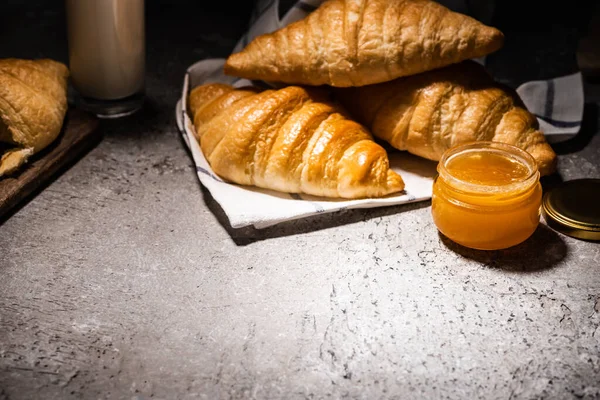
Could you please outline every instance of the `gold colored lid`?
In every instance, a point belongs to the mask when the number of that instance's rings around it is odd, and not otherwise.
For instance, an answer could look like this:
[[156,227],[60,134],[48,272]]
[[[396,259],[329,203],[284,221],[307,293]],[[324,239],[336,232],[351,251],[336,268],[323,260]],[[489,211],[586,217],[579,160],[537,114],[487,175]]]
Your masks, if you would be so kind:
[[600,240],[600,179],[578,179],[565,182],[561,184],[545,194],[543,199],[542,206],[545,219],[549,226],[558,231],[570,236],[586,240]]

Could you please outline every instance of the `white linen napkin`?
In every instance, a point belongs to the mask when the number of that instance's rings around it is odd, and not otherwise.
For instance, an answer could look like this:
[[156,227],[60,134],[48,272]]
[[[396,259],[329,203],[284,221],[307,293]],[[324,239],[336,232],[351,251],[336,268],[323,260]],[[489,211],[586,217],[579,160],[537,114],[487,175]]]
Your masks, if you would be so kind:
[[[198,85],[211,82],[219,82],[231,84],[237,87],[252,83],[246,80],[224,75],[222,71],[225,59],[206,59],[198,62],[189,67],[185,76],[181,98],[176,107],[177,124],[192,155],[200,182],[207,188],[226,214],[232,227],[237,228],[252,225],[257,228],[263,228],[283,222],[313,215],[355,208],[370,208],[395,205],[427,200],[431,198],[433,180],[436,173],[436,163],[412,155],[406,152],[390,151],[389,156],[392,169],[400,174],[406,183],[404,192],[377,199],[343,200],[322,198],[301,194],[289,194],[223,182],[213,171],[201,151],[194,135],[194,128],[186,109],[186,100],[191,89]],[[525,83],[516,90],[528,109],[537,116],[540,126],[550,142],[566,139],[573,136],[578,132],[583,112],[583,85],[581,73],[544,81],[534,81]],[[248,31],[239,41],[232,52],[237,52],[256,36],[273,31],[304,17],[325,0],[298,0],[280,19],[279,10],[279,0],[259,0]],[[463,12],[464,0],[446,0],[448,7]],[[485,65],[485,58],[475,60]]]

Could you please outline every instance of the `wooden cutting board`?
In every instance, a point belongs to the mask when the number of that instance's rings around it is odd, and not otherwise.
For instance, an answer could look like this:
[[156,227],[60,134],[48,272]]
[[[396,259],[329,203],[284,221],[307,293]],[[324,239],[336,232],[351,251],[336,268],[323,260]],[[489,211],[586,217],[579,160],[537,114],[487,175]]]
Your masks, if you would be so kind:
[[8,217],[11,211],[37,193],[61,173],[66,167],[79,158],[99,142],[101,135],[101,131],[98,127],[99,121],[94,115],[75,109],[69,109],[65,118],[62,131],[58,138],[44,150],[30,158],[29,162],[16,173],[8,177],[0,178],[0,223]]

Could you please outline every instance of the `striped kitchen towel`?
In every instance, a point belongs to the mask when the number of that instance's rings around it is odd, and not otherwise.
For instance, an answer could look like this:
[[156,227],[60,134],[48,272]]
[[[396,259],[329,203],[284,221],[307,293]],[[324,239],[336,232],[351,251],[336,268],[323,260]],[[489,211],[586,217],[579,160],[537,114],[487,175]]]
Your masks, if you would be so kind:
[[[342,200],[319,198],[313,196],[281,193],[257,188],[226,183],[216,176],[201,151],[194,135],[194,128],[186,110],[186,100],[191,88],[204,83],[219,82],[231,84],[238,87],[250,84],[247,80],[224,75],[223,70],[225,59],[207,59],[196,63],[189,67],[185,76],[181,98],[177,105],[176,114],[177,123],[194,161],[199,179],[219,204],[227,216],[232,227],[237,228],[251,225],[257,228],[263,228],[283,222],[319,214],[354,208],[369,208],[396,205],[431,199],[433,179],[436,173],[436,163],[402,152],[389,152],[391,167],[403,177],[407,188],[404,192],[378,199]],[[550,142],[568,138],[576,134],[579,129],[583,111],[583,85],[581,73],[544,81],[535,81],[522,84],[517,91],[530,111],[536,115],[543,131]],[[239,51],[258,35],[271,32],[306,16],[320,5],[324,0],[258,0],[250,21],[250,27],[237,44],[233,52]],[[488,24],[493,10],[493,2],[479,7],[476,18]],[[454,10],[468,14],[465,0],[446,0],[441,2]],[[475,61],[485,64],[485,57]]]

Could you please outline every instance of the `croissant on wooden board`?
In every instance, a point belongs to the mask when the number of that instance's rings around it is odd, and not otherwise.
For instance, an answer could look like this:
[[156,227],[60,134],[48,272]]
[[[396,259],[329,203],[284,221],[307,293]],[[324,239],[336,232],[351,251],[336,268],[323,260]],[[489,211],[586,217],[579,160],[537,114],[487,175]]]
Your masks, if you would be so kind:
[[0,59],[0,142],[8,143],[11,147],[0,157],[0,177],[7,175],[15,171],[26,162],[29,157],[43,149],[56,139],[60,132],[67,109],[67,81],[69,74],[68,68],[64,64],[48,59],[28,60],[14,59]]
[[318,86],[324,84],[336,87],[361,86],[378,83],[438,68],[464,60],[484,56],[501,48],[505,39],[502,32],[465,15],[454,12],[438,3],[428,0],[328,0],[306,17],[271,33],[256,37],[242,50],[229,56],[223,69],[226,74],[249,79]]
[[439,160],[445,150],[458,145],[481,140],[501,142],[514,145],[528,152],[536,159],[541,175],[551,174],[556,168],[556,155],[540,131],[536,117],[528,111],[515,91],[494,81],[485,68],[476,62],[469,60],[443,68],[374,85],[354,88],[333,88],[335,97],[355,119],[371,130],[374,136],[388,142],[395,148],[432,160]]
[[378,197],[402,191],[405,185],[400,176],[390,169],[386,150],[375,142],[371,134],[361,125],[347,118],[339,106],[327,101],[327,94],[318,90],[289,86],[282,89],[262,91],[253,87],[237,89],[225,84],[212,83],[199,86],[192,90],[187,101],[201,149],[214,172],[224,180],[243,185],[250,185],[290,193],[304,193],[312,195],[339,198],[350,198]]

